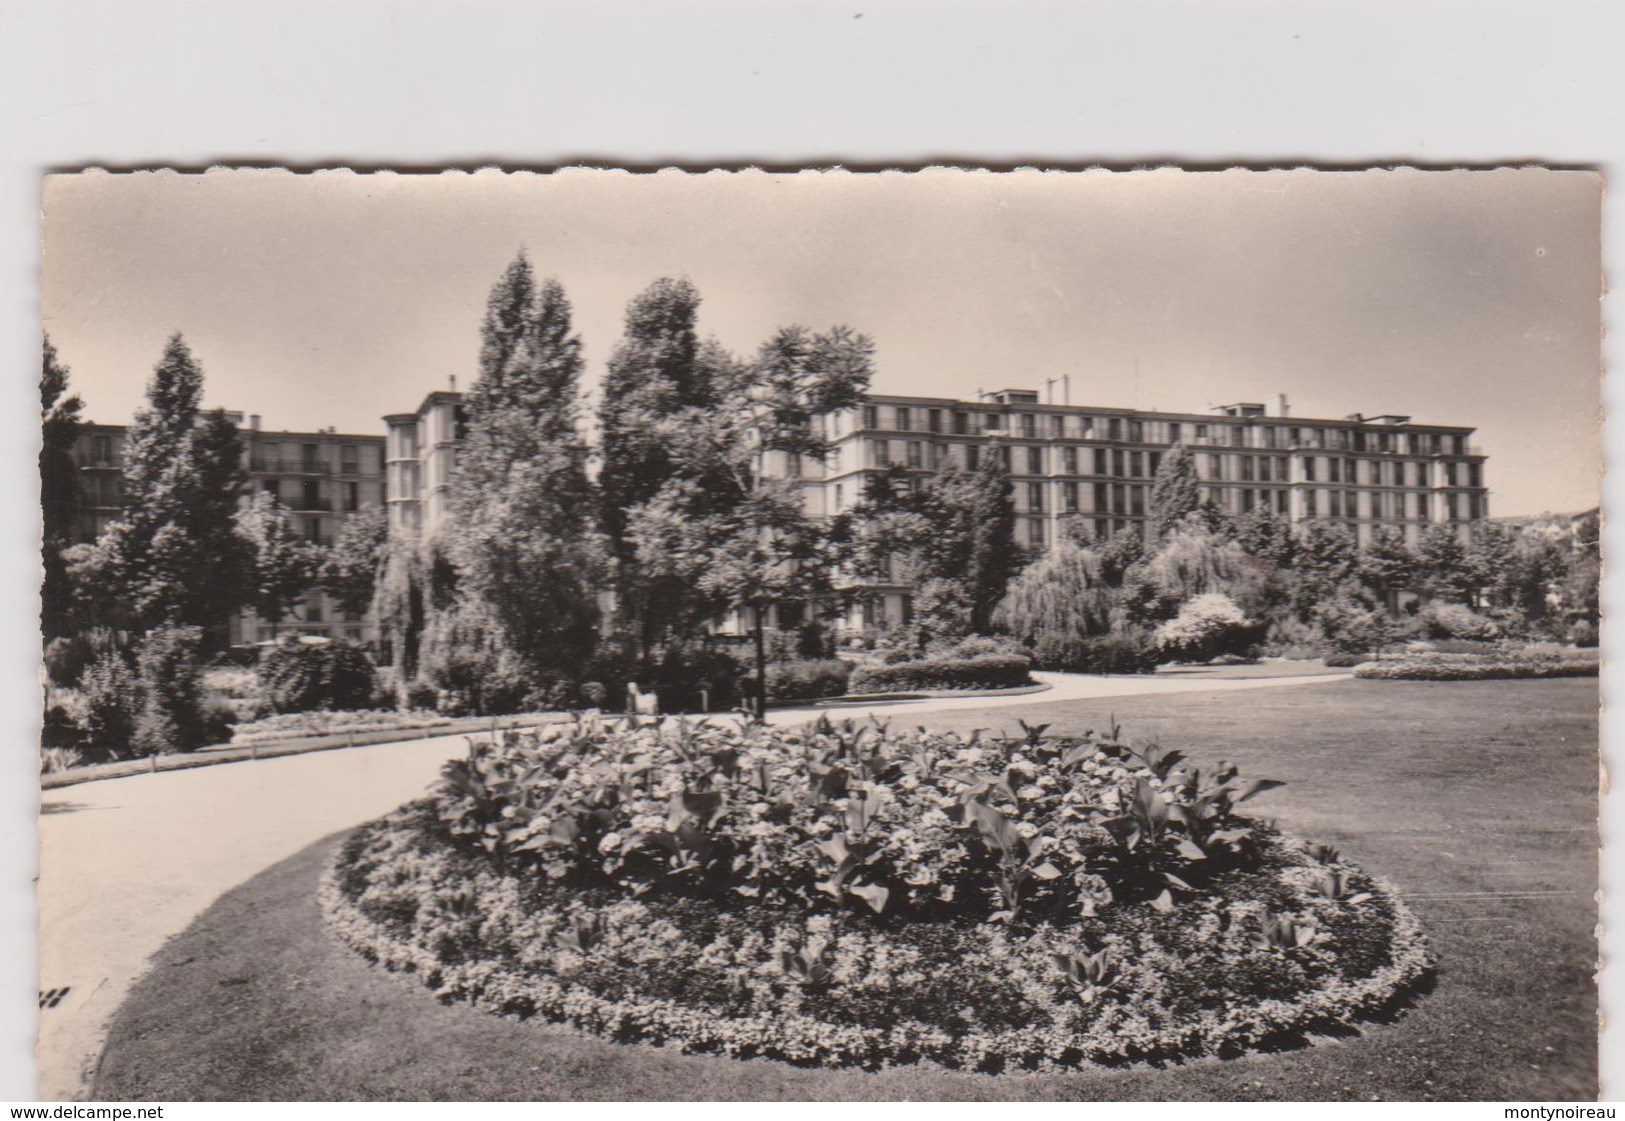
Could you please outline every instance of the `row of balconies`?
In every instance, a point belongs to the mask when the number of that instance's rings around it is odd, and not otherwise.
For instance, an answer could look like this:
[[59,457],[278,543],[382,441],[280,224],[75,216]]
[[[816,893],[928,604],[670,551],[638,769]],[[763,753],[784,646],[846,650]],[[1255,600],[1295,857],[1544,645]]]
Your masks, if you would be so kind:
[[[937,431],[917,428],[859,427],[839,439],[880,435],[907,438],[922,436],[940,437],[961,442],[975,440],[1027,440],[1049,444],[1066,443],[1163,449],[1173,446],[1173,441],[1117,436],[1095,432],[1070,431],[1061,434],[997,429],[977,433]],[[1196,447],[1254,451],[1316,452],[1328,451],[1352,454],[1423,457],[1446,456],[1480,456],[1484,454],[1480,445],[1462,444],[1459,452],[1442,446],[1435,450],[1404,450],[1374,446],[1356,447],[1352,440],[1340,445],[1301,440],[1295,441],[1239,443],[1230,438],[1209,435],[1182,437],[1178,442],[1188,448]]]

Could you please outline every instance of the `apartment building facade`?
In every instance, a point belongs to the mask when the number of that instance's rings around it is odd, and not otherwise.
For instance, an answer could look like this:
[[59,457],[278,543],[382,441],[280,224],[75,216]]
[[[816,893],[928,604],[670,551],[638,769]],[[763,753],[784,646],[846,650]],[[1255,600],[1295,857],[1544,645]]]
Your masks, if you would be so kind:
[[389,415],[383,418],[387,429],[385,460],[386,483],[385,496],[391,536],[432,535],[447,516],[451,482],[459,446],[464,437],[466,426],[461,396],[452,380],[453,389],[430,392],[414,412]]
[[[300,534],[313,543],[330,547],[345,520],[360,512],[384,505],[384,436],[336,433],[332,428],[315,432],[263,431],[258,415],[227,414],[240,427],[249,492],[269,492],[288,510]],[[122,425],[86,424],[77,438],[74,457],[80,473],[82,500],[79,540],[91,542],[119,516],[123,505],[122,474],[127,427]],[[271,640],[289,633],[362,641],[375,637],[364,615],[340,611],[327,595],[313,587],[286,618],[276,621],[260,619],[250,610],[234,615],[226,624],[230,645],[241,646]]]
[[[1388,415],[1314,419],[1291,417],[1286,400],[1218,406],[1207,413],[1179,413],[1043,403],[1035,390],[1009,389],[974,400],[870,394],[861,405],[817,418],[834,451],[825,462],[781,458],[777,471],[802,478],[810,513],[831,517],[858,503],[867,477],[896,464],[921,478],[950,461],[972,471],[988,456],[999,457],[1012,480],[1018,545],[1045,548],[1061,539],[1064,524],[1073,523],[1097,541],[1137,526],[1148,517],[1151,487],[1163,456],[1178,444],[1191,454],[1203,494],[1228,513],[1240,515],[1264,505],[1296,524],[1318,521],[1347,525],[1363,546],[1380,527],[1396,527],[1413,546],[1429,525],[1449,525],[1466,540],[1472,522],[1489,516],[1483,453],[1471,441],[1473,428],[1412,423],[1410,416]],[[903,621],[907,612],[907,589],[899,585],[869,585],[868,603],[855,607],[847,625]]]

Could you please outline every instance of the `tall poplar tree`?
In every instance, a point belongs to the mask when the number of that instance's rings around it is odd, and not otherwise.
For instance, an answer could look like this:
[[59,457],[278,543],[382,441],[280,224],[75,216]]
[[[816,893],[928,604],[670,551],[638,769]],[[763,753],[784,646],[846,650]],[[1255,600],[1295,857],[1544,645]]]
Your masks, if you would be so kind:
[[601,541],[594,524],[594,495],[586,471],[587,448],[578,428],[582,343],[573,330],[570,303],[554,278],[537,284],[522,253],[492,289],[483,330],[480,373],[465,399],[466,433],[451,491],[452,527],[444,542],[457,570],[457,595],[465,635],[483,630],[489,653],[506,661],[507,671],[531,683],[577,669],[590,652],[597,631],[596,581],[603,567]]

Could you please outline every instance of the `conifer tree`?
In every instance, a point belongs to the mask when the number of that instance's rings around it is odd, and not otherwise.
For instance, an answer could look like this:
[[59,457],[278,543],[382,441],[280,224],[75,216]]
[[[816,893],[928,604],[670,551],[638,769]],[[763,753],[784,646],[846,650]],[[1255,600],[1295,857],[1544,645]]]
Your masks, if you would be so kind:
[[196,626],[216,632],[228,614],[250,601],[247,546],[235,526],[236,503],[246,479],[241,464],[241,445],[235,425],[220,411],[201,414],[202,372],[180,334],[171,337],[149,383],[146,407],[138,411],[127,435],[123,476],[125,511],[77,566],[86,583],[93,583],[104,593],[100,612],[106,620],[144,631],[165,625]]
[[82,425],[82,400],[68,393],[69,369],[60,363],[48,336],[44,339],[42,371],[40,379],[42,442],[39,460],[43,528],[42,555],[44,574],[41,590],[43,635],[48,639],[65,635],[70,628],[71,587],[63,551],[73,544],[80,499],[77,468],[71,454]]
[[1199,511],[1201,506],[1201,495],[1194,462],[1182,445],[1176,444],[1162,458],[1151,487],[1147,539],[1152,545],[1161,540],[1168,532]]
[[551,278],[537,285],[522,254],[493,288],[483,331],[480,373],[465,400],[467,429],[452,487],[452,527],[444,541],[457,572],[458,609],[495,633],[484,635],[490,650],[529,686],[579,667],[593,644],[597,617],[594,581],[601,571],[599,542],[593,526],[594,498],[586,471],[587,450],[577,427],[582,359],[580,338],[573,333],[570,305],[560,284]]

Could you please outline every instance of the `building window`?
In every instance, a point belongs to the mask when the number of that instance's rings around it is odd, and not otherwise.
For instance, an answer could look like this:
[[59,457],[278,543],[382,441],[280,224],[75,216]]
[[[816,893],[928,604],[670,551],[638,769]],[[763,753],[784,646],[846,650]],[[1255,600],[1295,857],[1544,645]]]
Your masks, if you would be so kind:
[[302,509],[311,510],[320,509],[320,482],[313,480],[309,480],[302,483]]
[[1277,508],[1279,514],[1286,515],[1289,511],[1289,492],[1286,490],[1280,490],[1276,492],[1277,498]]
[[1304,516],[1310,518],[1317,517],[1317,492],[1311,489],[1303,491],[1304,499]]
[[922,468],[922,448],[920,442],[911,441],[906,445],[907,467],[915,469]]
[[990,432],[1000,431],[1002,425],[1001,416],[997,413],[989,412],[984,415],[984,430]]
[[803,471],[802,461],[799,454],[792,452],[785,452],[785,470],[787,478],[798,479],[802,477]]
[[1079,497],[1078,484],[1074,481],[1069,481],[1062,484],[1063,503],[1067,513],[1077,513],[1079,508]]
[[862,417],[862,424],[865,429],[873,430],[879,428],[878,419],[878,407],[869,405],[863,406]]
[[1253,457],[1249,456],[1240,456],[1241,481],[1249,482],[1254,480],[1254,464]]
[[264,491],[271,496],[272,500],[279,503],[281,502],[281,495],[280,480],[272,478],[264,480],[263,485]]
[[1109,454],[1107,450],[1103,449],[1094,449],[1094,474],[1102,476],[1109,474]]
[[1128,422],[1128,439],[1132,442],[1143,442],[1144,438],[1144,431],[1143,422],[1136,420],[1132,420]]
[[834,513],[840,513],[842,509],[844,496],[844,485],[839,483],[835,485],[834,500]]
[[1327,477],[1329,482],[1336,483],[1341,482],[1341,471],[1342,461],[1335,457],[1328,458],[1328,473]]
[[1050,421],[1051,436],[1055,438],[1060,438],[1064,436],[1064,417],[1059,414],[1051,414]]
[[1043,493],[1043,483],[1029,483],[1028,488],[1028,510],[1032,512],[1043,512],[1044,508]]
[[977,470],[979,466],[979,448],[974,445],[967,445],[965,450],[966,460],[966,466],[968,470]]
[[1145,494],[1146,488],[1139,486],[1132,486],[1128,488],[1131,505],[1130,513],[1142,516],[1145,512]]
[[1122,438],[1122,422],[1121,418],[1110,418],[1108,422],[1107,439],[1114,441],[1120,441]]
[[911,421],[910,410],[906,407],[895,407],[895,429],[899,431],[909,431],[911,426]]
[[313,472],[320,469],[319,449],[318,444],[308,443],[302,445],[301,454],[302,470],[309,472]]
[[1027,447],[1027,470],[1029,474],[1043,474],[1043,448],[1035,446]]
[[1129,475],[1136,478],[1144,477],[1144,457],[1142,452],[1134,451],[1129,454]]
[[342,445],[341,450],[341,472],[347,474],[359,474],[358,449],[356,445]]
[[1178,445],[1181,441],[1181,424],[1178,422],[1170,422],[1168,425],[1168,442]]
[[307,541],[320,544],[321,536],[321,519],[313,517],[308,517],[303,520],[304,535]]
[[1062,452],[1064,473],[1074,475],[1078,473],[1077,449],[1074,447],[1065,447]]
[[938,409],[930,409],[928,412],[928,428],[931,433],[936,434],[941,433],[942,410]]
[[1108,484],[1097,481],[1094,485],[1094,510],[1098,513],[1109,513],[1109,495]]
[[885,467],[889,466],[888,442],[884,440],[870,440],[871,452],[871,466],[880,467]]
[[1343,517],[1344,507],[1344,495],[1342,491],[1334,490],[1330,492],[1329,502],[1330,506],[1329,513],[1331,517],[1338,518]]
[[1223,457],[1218,454],[1210,454],[1206,456],[1207,462],[1207,477],[1214,481],[1222,481],[1224,477],[1223,466]]
[[93,459],[95,464],[99,466],[111,466],[113,461],[111,437],[107,435],[96,435],[93,440]]
[[1205,424],[1197,424],[1194,426],[1195,432],[1195,438],[1199,440],[1206,440],[1209,436],[1209,426]]
[[1002,445],[999,449],[1001,463],[1004,470],[1007,474],[1013,472],[1012,457],[1012,448],[1008,445]]
[[965,412],[957,411],[953,415],[953,433],[959,435],[969,435],[969,414]]
[[1114,449],[1112,453],[1112,473],[1114,477],[1122,478],[1126,476],[1125,461],[1126,463],[1125,451],[1118,449]]
[[351,512],[358,511],[360,507],[359,500],[359,484],[352,481],[345,484],[345,510]]

